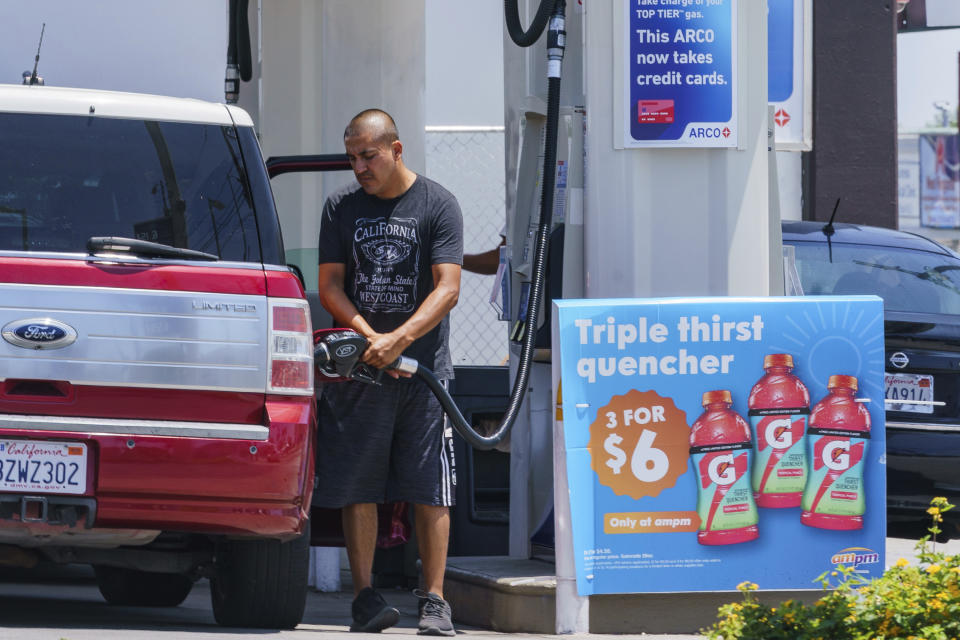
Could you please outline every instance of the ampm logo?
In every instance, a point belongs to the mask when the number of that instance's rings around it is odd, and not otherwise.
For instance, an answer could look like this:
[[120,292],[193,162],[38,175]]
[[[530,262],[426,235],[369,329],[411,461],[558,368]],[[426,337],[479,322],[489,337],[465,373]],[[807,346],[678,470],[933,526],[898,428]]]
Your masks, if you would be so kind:
[[863,565],[880,563],[880,554],[868,548],[858,547],[851,547],[840,551],[832,556],[830,561],[832,565],[848,565],[854,570]]

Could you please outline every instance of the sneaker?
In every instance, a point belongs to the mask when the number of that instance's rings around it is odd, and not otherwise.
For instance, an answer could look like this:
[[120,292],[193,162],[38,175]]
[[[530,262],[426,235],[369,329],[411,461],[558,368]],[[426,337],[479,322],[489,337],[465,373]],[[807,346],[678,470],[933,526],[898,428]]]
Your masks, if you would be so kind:
[[428,593],[420,590],[415,590],[414,594],[419,598],[419,614],[418,635],[449,636],[455,636],[456,632],[453,626],[451,608],[448,602],[432,592]]
[[363,589],[353,601],[351,607],[353,623],[350,627],[350,632],[359,632],[378,633],[382,630],[395,625],[399,620],[399,610],[388,605],[383,597],[372,588],[368,587]]

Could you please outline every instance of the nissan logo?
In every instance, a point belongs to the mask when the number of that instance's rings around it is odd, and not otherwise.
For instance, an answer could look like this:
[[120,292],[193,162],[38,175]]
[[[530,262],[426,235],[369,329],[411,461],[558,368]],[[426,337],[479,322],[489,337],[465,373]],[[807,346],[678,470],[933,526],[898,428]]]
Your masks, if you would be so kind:
[[67,324],[48,318],[34,318],[14,321],[7,324],[0,331],[4,340],[15,346],[28,349],[54,349],[66,347],[74,342],[78,336],[76,330]]
[[895,367],[901,369],[905,368],[909,363],[909,359],[905,353],[901,352],[894,352],[889,358],[889,362]]
[[336,348],[335,353],[336,357],[341,358],[346,358],[352,356],[357,350],[357,346],[352,344],[346,344]]

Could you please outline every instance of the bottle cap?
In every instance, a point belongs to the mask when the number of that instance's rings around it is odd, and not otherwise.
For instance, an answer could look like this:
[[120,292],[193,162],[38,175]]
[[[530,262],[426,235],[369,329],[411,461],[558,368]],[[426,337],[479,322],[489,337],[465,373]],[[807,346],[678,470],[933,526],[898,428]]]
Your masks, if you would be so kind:
[[792,355],[788,354],[769,354],[764,357],[763,367],[766,369],[775,366],[788,367],[793,368],[794,364]]
[[706,407],[710,404],[721,402],[728,404],[732,404],[732,398],[729,390],[712,390],[704,393],[702,397],[702,406]]
[[828,382],[828,389],[841,388],[848,388],[856,391],[858,388],[858,382],[856,377],[845,375],[830,375]]

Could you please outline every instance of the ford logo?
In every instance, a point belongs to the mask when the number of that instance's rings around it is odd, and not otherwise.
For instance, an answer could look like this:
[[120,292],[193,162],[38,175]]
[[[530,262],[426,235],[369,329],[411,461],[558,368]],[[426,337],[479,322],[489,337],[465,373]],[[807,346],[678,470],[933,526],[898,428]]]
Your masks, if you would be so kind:
[[902,369],[906,367],[909,363],[909,359],[905,353],[901,352],[895,352],[890,356],[889,360],[892,365],[897,368]]
[[78,336],[76,330],[67,324],[48,318],[34,318],[14,321],[5,325],[0,332],[4,340],[15,346],[28,349],[54,349],[66,347],[74,342]]
[[357,346],[352,344],[346,344],[336,348],[335,353],[336,357],[341,358],[346,358],[352,356],[357,350]]

